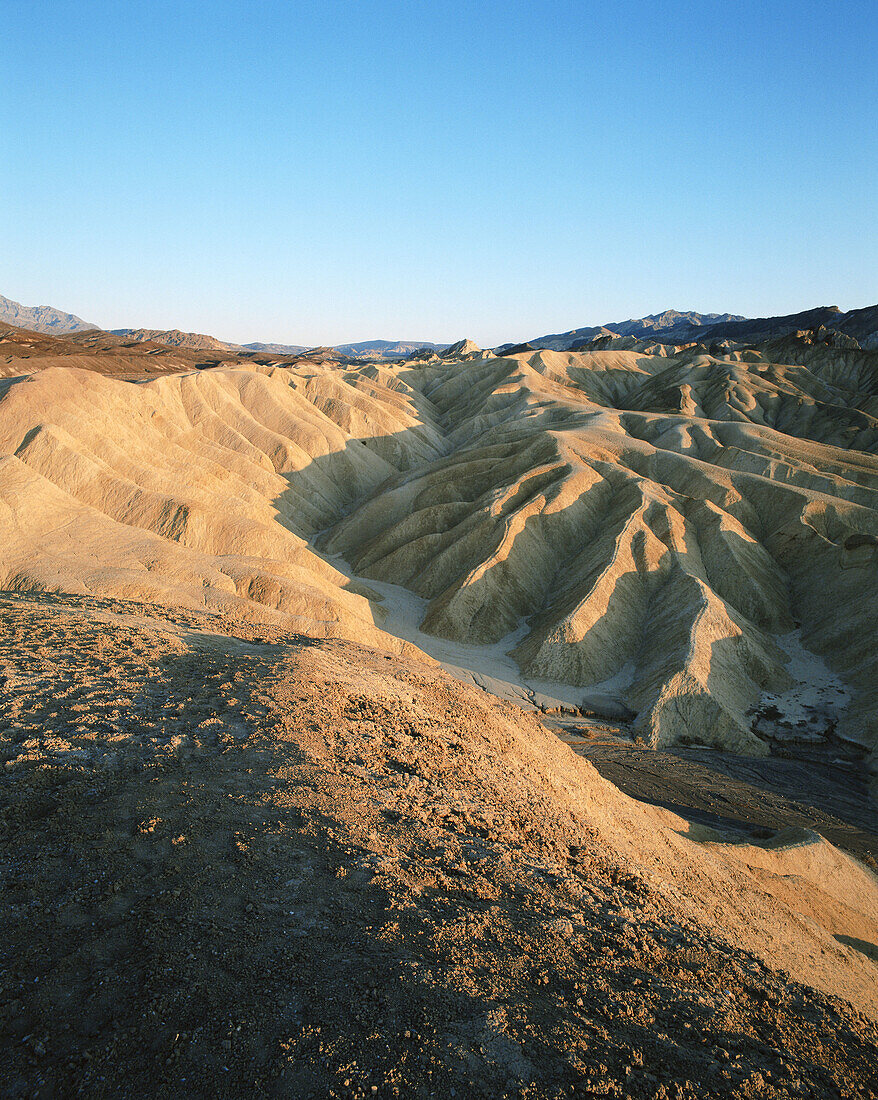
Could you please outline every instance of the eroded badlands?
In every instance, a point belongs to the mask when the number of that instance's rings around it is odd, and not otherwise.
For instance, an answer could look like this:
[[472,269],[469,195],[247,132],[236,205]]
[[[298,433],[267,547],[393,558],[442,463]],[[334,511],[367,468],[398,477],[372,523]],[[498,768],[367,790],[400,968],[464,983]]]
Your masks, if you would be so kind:
[[[5,945],[0,952],[0,1034],[9,1057],[8,1095],[446,1097],[849,1098],[874,1094],[878,1008],[878,888],[862,760],[876,749],[877,355],[808,333],[746,350],[661,345],[603,336],[584,352],[526,351],[498,357],[467,344],[391,365],[257,356],[201,364],[201,353],[88,332],[64,340],[6,329],[0,400],[0,840],[3,844]],[[592,757],[641,800],[625,796],[563,742]],[[780,782],[770,769],[783,755],[790,767]],[[821,759],[834,778],[820,790]]]
[[[764,754],[776,730],[759,707],[800,687],[789,649],[817,658],[840,685],[837,705],[819,703],[807,732],[875,747],[878,646],[869,645],[878,591],[878,403],[874,354],[789,338],[768,350],[786,363],[770,362],[761,350],[709,355],[704,348],[637,344],[630,338],[597,343],[626,346],[579,353],[543,351],[499,357],[467,348],[462,358],[342,367],[336,364],[236,365],[133,382],[59,366],[5,382],[0,403],[0,588],[86,593],[215,611],[407,652],[406,637],[437,638],[458,645],[458,665],[475,667],[491,646],[504,680],[527,692],[634,714],[634,733],[654,747],[689,741]],[[399,585],[411,594],[411,620],[389,637],[381,626],[400,620],[370,581]],[[796,723],[786,722],[779,735],[795,737]]]

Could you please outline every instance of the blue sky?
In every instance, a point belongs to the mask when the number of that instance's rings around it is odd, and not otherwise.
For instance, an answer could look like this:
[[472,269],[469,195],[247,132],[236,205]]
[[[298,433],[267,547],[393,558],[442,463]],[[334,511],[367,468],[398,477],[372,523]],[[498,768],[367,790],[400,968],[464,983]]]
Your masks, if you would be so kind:
[[104,326],[178,327],[234,339],[315,344],[374,338],[451,340],[466,335],[485,345],[673,308],[764,315],[828,304],[851,308],[878,302],[878,9],[874,0],[659,3],[645,0],[446,3],[363,0],[137,3],[0,0],[4,57],[0,69],[3,151],[0,161],[0,293],[28,304],[53,304]]

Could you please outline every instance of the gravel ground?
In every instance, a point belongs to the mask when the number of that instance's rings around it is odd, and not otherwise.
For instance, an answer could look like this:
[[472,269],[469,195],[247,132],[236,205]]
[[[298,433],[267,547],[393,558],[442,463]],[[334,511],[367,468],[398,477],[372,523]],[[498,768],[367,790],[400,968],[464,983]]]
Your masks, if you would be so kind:
[[878,1093],[876,1025],[843,1001],[816,993],[678,913],[590,830],[553,806],[546,790],[516,766],[510,723],[544,738],[540,723],[420,665],[345,643],[307,641],[241,625],[234,629],[191,614],[153,618],[141,608],[86,599],[0,597],[0,847],[4,931],[0,948],[1,1095],[12,1097],[647,1097],[867,1097]]

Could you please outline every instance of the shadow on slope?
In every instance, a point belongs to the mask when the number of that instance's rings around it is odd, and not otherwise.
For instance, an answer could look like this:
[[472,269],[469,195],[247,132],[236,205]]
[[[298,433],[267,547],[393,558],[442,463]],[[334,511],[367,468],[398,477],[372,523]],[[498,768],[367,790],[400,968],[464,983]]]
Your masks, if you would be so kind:
[[602,775],[630,797],[665,808],[686,819],[719,830],[764,839],[783,827],[795,826],[814,830],[878,871],[878,833],[875,826],[875,811],[862,765],[863,752],[847,751],[847,759],[825,760],[746,756],[695,747],[653,751],[595,736],[593,732],[566,722],[564,737],[580,755],[591,761]]
[[[7,883],[3,949],[7,1094],[280,1096],[385,1094],[552,1098],[569,1089],[604,1090],[677,1083],[683,1097],[722,1093],[771,1064],[775,1095],[833,1096],[849,1082],[875,1082],[874,1029],[846,1007],[792,983],[691,925],[683,927],[641,881],[614,863],[591,835],[572,834],[563,814],[527,812],[502,771],[479,776],[473,749],[497,723],[452,686],[425,696],[430,680],[379,653],[353,652],[306,642],[267,654],[246,642],[182,634],[190,645],[106,624],[81,628],[54,615],[25,621],[16,659],[41,661],[39,646],[51,642],[55,688],[75,677],[95,707],[120,701],[117,667],[132,649],[147,645],[145,675],[128,679],[129,707],[112,733],[93,724],[91,711],[64,733],[71,712],[62,707],[54,726],[78,747],[57,753],[17,764],[5,781],[3,827],[15,858]],[[32,718],[25,698],[20,727]]]

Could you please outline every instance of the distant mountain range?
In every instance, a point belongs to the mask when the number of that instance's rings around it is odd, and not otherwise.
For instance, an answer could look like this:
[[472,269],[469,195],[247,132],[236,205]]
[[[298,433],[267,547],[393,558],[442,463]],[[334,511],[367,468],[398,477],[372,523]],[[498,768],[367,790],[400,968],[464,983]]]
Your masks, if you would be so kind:
[[[495,349],[499,353],[513,349],[534,349],[577,350],[598,337],[627,337],[666,344],[715,343],[726,340],[742,344],[754,343],[824,326],[852,337],[865,349],[878,348],[878,309],[878,305],[845,312],[836,306],[822,306],[795,314],[758,318],[747,318],[739,315],[670,310],[636,319],[579,328],[534,338],[523,344],[505,344]],[[176,348],[238,354],[300,355],[315,349],[301,345],[255,342],[242,345],[220,340],[209,335],[173,330],[115,329],[112,334],[131,340],[153,342]],[[86,331],[98,327],[74,315],[48,306],[28,307],[0,295],[0,322],[42,333],[60,335]],[[409,357],[419,352],[442,352],[450,346],[426,341],[370,340],[319,349],[323,358],[338,356],[356,359],[396,359]]]
[[220,351],[227,350],[231,352],[238,353],[244,350],[243,346],[219,340],[214,337],[202,334],[185,332],[178,330],[118,329],[110,330],[111,334],[140,342],[148,342],[159,343],[167,346],[200,350]]
[[[252,342],[243,345],[222,341],[210,336],[194,333],[185,333],[179,330],[116,329],[111,330],[113,334],[133,339],[161,343],[176,347],[185,347],[196,350],[226,350],[237,353],[250,352],[283,355],[299,355],[314,349],[307,346],[275,343]],[[350,358],[380,359],[385,358],[402,358],[422,349],[441,350],[449,345],[415,341],[372,340],[356,343],[339,344],[321,351],[331,350]]]
[[309,350],[307,346],[297,345],[291,345],[276,343],[269,343],[254,342],[243,345],[243,348],[249,351],[272,354],[283,355],[297,355]]
[[707,324],[721,324],[744,321],[745,317],[728,314],[704,314],[667,310],[661,313],[619,322],[609,322],[603,325],[579,328],[563,333],[545,335],[528,341],[531,346],[567,350],[575,343],[606,335],[633,336],[639,339],[656,338],[657,334],[667,335]]
[[375,340],[356,343],[336,345],[334,349],[353,358],[386,358],[405,357],[414,352],[425,349],[438,351],[450,346],[446,344],[438,344],[422,341],[400,341]]
[[[121,328],[107,331],[114,335],[141,342],[151,342],[193,350],[226,351],[237,353],[251,352],[284,355],[299,355],[313,349],[303,345],[257,342],[242,344],[224,341],[209,335],[182,331],[178,329],[164,330]],[[0,322],[37,332],[55,335],[62,335],[96,329],[97,325],[85,321],[77,316],[48,306],[28,307],[0,295]],[[422,349],[439,351],[449,346],[425,341],[372,340],[338,345],[330,349],[350,358],[402,358]]]
[[[795,314],[775,317],[739,320],[724,324],[711,324],[699,326],[692,329],[688,338],[703,342],[727,339],[743,343],[754,343],[798,331],[815,329],[821,326],[841,332],[856,339],[862,348],[878,349],[878,306],[871,306],[845,312],[834,306],[826,306]],[[662,336],[661,342],[666,342]]]
[[542,336],[527,341],[529,347],[562,350],[575,350],[599,336],[632,336],[637,339],[669,344],[679,344],[695,342],[710,343],[727,340],[739,343],[754,343],[800,331],[814,329],[822,326],[842,332],[858,341],[863,348],[878,348],[878,305],[845,312],[836,306],[822,306],[795,314],[758,318],[750,318],[729,314],[703,314],[670,310],[642,318],[571,330],[565,333]]
[[0,322],[37,332],[53,335],[62,335],[75,332],[85,331],[98,327],[75,315],[63,312],[48,306],[40,306],[28,307],[0,295]]

